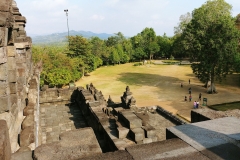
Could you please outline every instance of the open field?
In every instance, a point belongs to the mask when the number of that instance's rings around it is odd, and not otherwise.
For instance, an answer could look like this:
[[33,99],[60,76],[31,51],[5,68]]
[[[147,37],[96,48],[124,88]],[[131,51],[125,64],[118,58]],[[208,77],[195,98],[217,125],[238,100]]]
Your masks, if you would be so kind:
[[[84,87],[88,84],[92,83],[97,89],[102,91],[106,100],[107,100],[109,95],[111,95],[112,100],[116,102],[120,102],[120,98],[125,90],[126,86],[129,86],[132,93],[137,102],[138,107],[159,105],[174,114],[178,114],[189,120],[190,120],[190,111],[193,106],[193,101],[198,100],[199,93],[202,93],[202,98],[208,98],[208,105],[217,104],[226,102],[239,101],[240,99],[240,87],[237,81],[238,75],[231,75],[231,77],[224,81],[220,84],[216,84],[218,94],[211,95],[206,93],[206,89],[202,87],[202,83],[195,77],[189,65],[156,65],[150,64],[142,66],[134,66],[130,63],[127,64],[103,67],[100,68],[90,74],[92,76],[85,77],[76,82],[76,86],[84,86]],[[189,96],[188,91],[189,86],[192,88],[192,102],[184,102],[184,95]],[[191,80],[191,84],[187,84],[189,79]],[[180,87],[180,83],[183,83],[183,88]]]

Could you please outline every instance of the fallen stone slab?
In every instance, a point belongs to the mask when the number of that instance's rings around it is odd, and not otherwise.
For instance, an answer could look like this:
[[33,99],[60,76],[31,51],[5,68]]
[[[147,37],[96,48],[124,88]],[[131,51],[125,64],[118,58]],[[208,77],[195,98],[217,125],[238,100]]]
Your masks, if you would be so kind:
[[228,159],[235,160],[240,159],[240,142],[239,144],[240,136],[240,119],[233,117],[227,117],[211,120],[195,123],[184,125],[167,128],[167,139],[177,137],[181,139],[211,159]]
[[205,156],[200,153],[195,149],[183,141],[179,139],[172,139],[168,140],[146,144],[137,145],[131,146],[126,148],[126,151],[130,153],[131,156],[132,154],[133,159],[139,160],[150,159],[163,159],[174,160],[178,159],[183,160],[187,159],[202,160],[209,160],[209,158]]

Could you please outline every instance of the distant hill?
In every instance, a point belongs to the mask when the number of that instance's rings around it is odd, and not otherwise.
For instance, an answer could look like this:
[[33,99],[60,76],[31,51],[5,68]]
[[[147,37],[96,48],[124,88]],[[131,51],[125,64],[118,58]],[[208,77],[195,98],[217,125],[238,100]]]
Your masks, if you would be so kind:
[[[33,36],[31,37],[33,42],[33,44],[59,44],[59,45],[67,43],[67,41],[66,37],[68,36],[68,32],[64,32],[62,33],[55,33],[47,35],[39,36]],[[106,39],[111,36],[114,36],[114,34],[100,33],[95,33],[88,31],[76,31],[73,30],[69,31],[69,33],[70,36],[80,35],[86,38],[95,37],[99,37],[101,39]]]

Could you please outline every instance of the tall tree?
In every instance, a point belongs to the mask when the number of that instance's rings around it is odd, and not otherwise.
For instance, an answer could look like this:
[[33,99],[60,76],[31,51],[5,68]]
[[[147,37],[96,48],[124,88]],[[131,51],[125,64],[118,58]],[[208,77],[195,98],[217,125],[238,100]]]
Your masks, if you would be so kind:
[[234,58],[238,51],[239,38],[240,38],[238,30],[236,29],[235,22],[231,15],[231,6],[223,0],[209,0],[199,8],[194,10],[192,14],[192,20],[186,27],[183,31],[182,37],[183,39],[182,43],[186,52],[188,52],[192,61],[194,62],[192,66],[194,72],[200,79],[207,80],[211,80],[211,85],[207,92],[211,93],[215,93],[216,91],[214,83],[215,79],[220,80],[228,74],[232,72]]
[[144,50],[149,56],[149,60],[153,59],[154,54],[158,52],[160,49],[160,48],[157,43],[156,34],[153,28],[145,28],[141,33],[142,39],[143,39],[142,43],[143,41],[143,46]]

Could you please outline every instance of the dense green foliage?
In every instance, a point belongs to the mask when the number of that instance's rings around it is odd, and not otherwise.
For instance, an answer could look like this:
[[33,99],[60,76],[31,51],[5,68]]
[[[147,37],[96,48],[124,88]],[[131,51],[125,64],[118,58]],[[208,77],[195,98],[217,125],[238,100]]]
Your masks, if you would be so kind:
[[[235,18],[230,16],[231,6],[223,0],[209,0],[199,8],[190,13],[180,16],[180,21],[177,27],[174,28],[175,34],[173,37],[168,37],[164,32],[164,36],[157,36],[153,28],[147,28],[133,37],[126,38],[120,31],[106,40],[103,40],[97,37],[85,38],[81,36],[68,36],[69,46],[33,46],[33,56],[34,62],[42,60],[43,64],[43,70],[41,74],[41,84],[46,84],[60,87],[69,83],[77,80],[86,74],[91,72],[103,65],[110,65],[123,64],[129,62],[142,62],[147,59],[152,60],[152,59],[161,58],[177,59],[188,58],[193,62],[192,67],[193,71],[201,81],[206,82],[210,79],[213,84],[215,79],[220,80],[228,74],[232,72],[240,72],[239,33],[240,15]],[[211,92],[216,90],[212,87]]]
[[211,81],[211,85],[208,92],[211,93],[217,92],[216,91],[214,84],[215,79],[220,80],[233,71],[235,58],[238,53],[240,34],[236,27],[236,24],[234,20],[231,16],[231,6],[223,0],[209,0],[203,5],[199,8],[194,10],[193,12],[191,21],[188,23],[181,36],[181,43],[185,52],[188,53],[192,62],[192,67],[193,71],[201,81],[206,82]]

